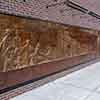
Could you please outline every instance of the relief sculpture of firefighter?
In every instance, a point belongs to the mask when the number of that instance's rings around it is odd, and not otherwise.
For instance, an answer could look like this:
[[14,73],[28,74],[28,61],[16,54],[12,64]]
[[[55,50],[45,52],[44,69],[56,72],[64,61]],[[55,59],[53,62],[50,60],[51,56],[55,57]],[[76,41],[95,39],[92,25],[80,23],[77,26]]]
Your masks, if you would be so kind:
[[5,17],[7,23],[4,24],[5,20],[0,21],[0,67],[0,71],[3,72],[25,68],[34,65],[43,63],[47,63],[50,61],[56,60],[60,58],[60,59],[73,57],[76,56],[83,55],[90,52],[95,51],[95,48],[96,44],[92,41],[96,40],[96,37],[86,33],[82,31],[78,28],[76,29],[72,27],[69,27],[61,25],[48,22],[36,21],[37,20],[29,21],[26,19],[23,20],[18,18],[18,19],[13,17],[12,19],[9,17]]

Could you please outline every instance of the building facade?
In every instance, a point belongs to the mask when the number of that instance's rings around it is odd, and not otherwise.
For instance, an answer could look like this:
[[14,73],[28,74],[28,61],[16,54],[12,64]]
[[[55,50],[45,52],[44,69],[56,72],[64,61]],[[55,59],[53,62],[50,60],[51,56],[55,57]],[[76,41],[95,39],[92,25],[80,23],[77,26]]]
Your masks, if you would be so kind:
[[[81,12],[71,8],[66,5],[67,0],[24,0],[26,1],[22,0],[1,0],[0,3],[0,12],[3,13],[10,14],[14,15],[27,17],[40,19],[45,20],[47,20],[60,23],[73,25],[89,28],[95,29],[99,30],[100,29],[99,25],[99,21],[94,17],[87,14],[85,14]],[[76,4],[77,4],[75,0],[74,0]],[[68,0],[71,1],[73,0]],[[89,10],[91,10],[90,8]]]

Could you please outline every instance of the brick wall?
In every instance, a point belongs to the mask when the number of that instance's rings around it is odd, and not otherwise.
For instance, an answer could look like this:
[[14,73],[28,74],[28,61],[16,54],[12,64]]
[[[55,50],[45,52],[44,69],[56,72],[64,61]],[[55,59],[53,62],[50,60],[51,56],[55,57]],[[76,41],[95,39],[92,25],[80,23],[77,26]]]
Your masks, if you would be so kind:
[[[23,2],[23,0],[0,0],[0,12],[5,13],[13,14],[16,15],[25,16],[29,17],[42,19],[44,20],[48,20],[61,23],[75,25],[89,28],[98,29],[100,28],[99,23],[95,23],[91,21],[87,21],[93,19],[95,20],[96,19],[88,15],[84,15],[81,13],[77,11],[73,10],[67,10],[64,9],[70,9],[64,4],[58,5],[47,8],[45,7],[48,5],[54,4],[65,1],[66,0],[58,0],[56,3],[55,0],[26,0],[26,2]],[[63,12],[62,14],[61,11],[64,10],[66,11]],[[75,16],[73,15],[76,14]]]

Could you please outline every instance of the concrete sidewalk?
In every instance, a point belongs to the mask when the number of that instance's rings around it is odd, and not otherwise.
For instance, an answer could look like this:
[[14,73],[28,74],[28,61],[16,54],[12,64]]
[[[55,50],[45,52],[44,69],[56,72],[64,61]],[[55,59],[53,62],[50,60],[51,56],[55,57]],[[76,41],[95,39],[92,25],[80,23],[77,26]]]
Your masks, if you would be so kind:
[[15,97],[9,100],[99,100],[100,98],[100,62],[97,62],[97,63],[89,65],[86,65],[88,66],[82,69],[67,75],[61,78],[54,80],[56,81],[49,82],[49,83],[32,90],[21,95]]

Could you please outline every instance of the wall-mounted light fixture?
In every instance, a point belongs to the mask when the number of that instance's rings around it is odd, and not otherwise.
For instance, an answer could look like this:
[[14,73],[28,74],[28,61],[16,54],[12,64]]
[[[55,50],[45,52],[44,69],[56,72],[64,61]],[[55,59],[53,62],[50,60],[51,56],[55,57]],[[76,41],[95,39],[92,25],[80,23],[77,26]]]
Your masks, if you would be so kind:
[[68,0],[67,0],[67,4],[66,2],[67,6],[68,6],[79,11],[84,12],[82,13],[87,13],[89,11],[87,9],[79,5],[72,2]]
[[100,19],[100,15],[97,14],[91,11],[88,13],[88,14],[98,19]]

